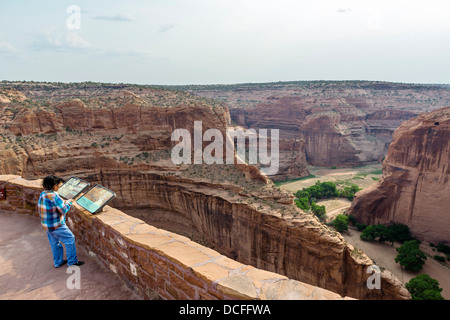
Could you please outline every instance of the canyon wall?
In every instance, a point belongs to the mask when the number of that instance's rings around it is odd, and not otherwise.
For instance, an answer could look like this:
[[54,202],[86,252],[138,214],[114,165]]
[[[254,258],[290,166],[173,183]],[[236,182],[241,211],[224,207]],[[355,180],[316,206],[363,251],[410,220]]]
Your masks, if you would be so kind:
[[[146,213],[150,216],[156,212],[163,212],[169,224],[184,223],[202,233],[214,249],[237,261],[279,274],[344,295],[361,299],[408,299],[409,294],[399,281],[389,271],[384,270],[381,275],[382,290],[369,290],[366,285],[367,268],[374,263],[362,252],[346,243],[340,234],[332,231],[322,224],[313,216],[296,209],[294,214],[285,213],[268,201],[272,195],[267,195],[266,201],[247,196],[244,189],[234,186],[225,186],[153,172],[101,172],[84,177],[91,181],[100,183],[116,191],[120,197],[111,204],[125,212],[133,212],[135,208],[147,208]],[[140,218],[145,220],[145,215],[141,213]],[[281,204],[286,201],[280,197]]]
[[[192,138],[194,133],[194,121],[201,120],[203,125],[202,132],[214,127],[224,133],[227,127],[228,116],[225,109],[212,107],[203,103],[192,105],[180,105],[168,108],[153,106],[141,101],[129,101],[118,108],[108,107],[92,108],[80,100],[76,99],[67,102],[57,103],[52,111],[39,109],[18,108],[15,114],[9,113],[7,107],[3,107],[3,127],[0,132],[3,137],[2,151],[0,155],[0,174],[17,174],[29,179],[52,173],[64,174],[68,170],[74,172],[115,167],[127,169],[132,161],[123,161],[124,158],[134,159],[143,167],[162,166],[159,160],[163,153],[179,142],[171,141],[171,133],[177,128],[188,129]],[[158,157],[158,162],[147,154],[139,159],[145,151],[153,152],[150,156]],[[166,165],[174,166],[169,160]],[[163,154],[167,160],[167,154]]]
[[[4,124],[1,129],[1,169],[3,174],[17,174],[28,179],[37,179],[51,173],[66,177],[76,175],[93,183],[98,182],[116,192],[118,196],[111,205],[124,210],[140,208],[148,208],[148,215],[165,213],[167,219],[184,224],[198,231],[221,253],[240,262],[335,292],[341,295],[362,299],[409,299],[409,293],[389,271],[384,270],[381,275],[381,290],[367,289],[368,267],[373,263],[365,254],[345,242],[342,236],[321,223],[316,217],[297,208],[294,204],[292,195],[278,189],[256,167],[244,164],[232,165],[176,165],[171,161],[170,152],[174,142],[170,141],[171,129],[186,128],[192,134],[194,120],[203,120],[203,131],[211,127],[226,131],[228,120],[227,110],[198,101],[183,105],[158,107],[133,94],[121,94],[102,105],[99,100],[58,102],[51,108],[21,108],[2,107],[8,115],[3,117]],[[292,140],[287,147],[279,148],[289,153],[292,145],[302,150],[302,141]]]
[[412,234],[423,241],[450,243],[450,197],[450,185],[449,181],[450,165],[450,108],[446,107],[427,113],[423,113],[416,118],[406,121],[395,131],[392,142],[383,164],[383,176],[377,184],[358,193],[350,209],[351,214],[359,221],[367,224],[386,223],[401,223],[409,226]]
[[[102,212],[94,216],[75,203],[73,208],[67,214],[67,223],[74,234],[78,245],[83,247],[88,253],[90,257],[117,275],[128,288],[144,299],[189,300],[273,300],[288,299],[311,300],[346,300],[351,298],[341,296],[333,292],[290,279],[284,276],[240,263],[206,247],[200,245],[186,238],[162,229],[158,229],[109,206],[105,207]],[[5,176],[0,175],[0,187],[6,191],[6,200],[0,200],[0,213],[28,214],[36,216],[36,225],[40,225],[38,215],[37,204],[40,193],[42,180],[26,180],[18,176],[9,175]]]
[[232,122],[246,128],[280,128],[281,139],[299,139],[304,140],[306,164],[329,167],[344,167],[359,166],[374,162],[381,162],[385,156],[394,131],[402,122],[416,116],[423,111],[431,111],[448,105],[450,98],[450,91],[448,85],[428,85],[395,83],[372,81],[294,81],[290,82],[258,83],[227,85],[181,86],[179,87],[199,96],[218,99],[226,102],[229,107]]
[[294,139],[303,141],[304,149],[297,153],[304,152],[305,165],[310,164],[316,166],[333,167],[331,166],[344,167],[359,166],[367,163],[380,161],[385,155],[392,138],[393,131],[399,126],[401,122],[417,115],[417,113],[400,110],[381,110],[373,112],[369,110],[362,111],[351,104],[345,99],[313,99],[300,97],[292,98],[285,98],[273,99],[270,104],[266,103],[260,104],[249,110],[234,108],[229,108],[232,121],[241,126],[254,129],[271,128],[280,130],[280,140],[290,141]]

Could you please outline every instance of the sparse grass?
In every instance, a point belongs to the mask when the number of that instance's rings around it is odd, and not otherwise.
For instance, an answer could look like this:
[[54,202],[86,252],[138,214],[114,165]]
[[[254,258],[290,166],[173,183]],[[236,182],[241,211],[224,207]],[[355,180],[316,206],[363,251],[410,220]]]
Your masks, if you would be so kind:
[[300,181],[315,178],[316,176],[314,174],[310,174],[310,175],[303,177],[290,180],[285,181],[281,181],[275,182],[274,183],[277,187],[281,186],[285,184],[291,183],[296,181]]

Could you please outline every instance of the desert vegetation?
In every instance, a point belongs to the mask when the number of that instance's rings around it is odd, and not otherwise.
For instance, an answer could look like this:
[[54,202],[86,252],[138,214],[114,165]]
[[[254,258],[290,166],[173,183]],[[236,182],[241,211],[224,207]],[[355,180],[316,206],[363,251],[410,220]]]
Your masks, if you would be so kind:
[[296,197],[295,202],[298,207],[307,212],[311,210],[322,222],[324,219],[326,214],[326,210],[324,205],[317,205],[316,203],[318,199],[339,198],[346,198],[352,200],[356,192],[362,189],[357,186],[353,184],[342,188],[337,188],[336,183],[330,181],[324,182],[317,181],[314,185],[311,186],[298,191],[295,194]]
[[420,274],[415,277],[408,282],[406,286],[411,295],[413,300],[444,300],[441,294],[443,289],[439,287],[439,282],[431,277],[427,274]]

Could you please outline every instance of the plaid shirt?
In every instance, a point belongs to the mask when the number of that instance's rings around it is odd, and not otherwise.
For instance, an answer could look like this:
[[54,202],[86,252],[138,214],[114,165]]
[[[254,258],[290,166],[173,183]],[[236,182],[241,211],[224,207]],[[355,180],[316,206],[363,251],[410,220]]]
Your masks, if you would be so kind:
[[38,211],[40,215],[41,219],[41,223],[44,229],[51,231],[53,231],[65,224],[65,217],[66,213],[71,209],[71,203],[64,201],[55,191],[43,190],[40,196],[38,203]]

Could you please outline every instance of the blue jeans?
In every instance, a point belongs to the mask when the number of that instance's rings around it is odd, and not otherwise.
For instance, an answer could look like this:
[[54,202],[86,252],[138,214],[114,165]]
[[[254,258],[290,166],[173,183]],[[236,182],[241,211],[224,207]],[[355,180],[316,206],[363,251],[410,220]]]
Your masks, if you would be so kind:
[[63,224],[57,229],[53,231],[47,231],[47,233],[51,248],[53,256],[54,266],[59,267],[63,262],[63,256],[64,250],[62,244],[65,246],[68,266],[72,265],[78,262],[76,252],[75,237],[67,225]]

